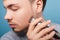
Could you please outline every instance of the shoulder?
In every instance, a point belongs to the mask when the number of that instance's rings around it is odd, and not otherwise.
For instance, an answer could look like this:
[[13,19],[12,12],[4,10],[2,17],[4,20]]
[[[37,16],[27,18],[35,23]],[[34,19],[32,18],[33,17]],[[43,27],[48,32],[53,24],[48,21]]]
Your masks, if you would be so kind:
[[[52,23],[50,24],[55,26],[55,30],[58,32],[59,38],[60,36],[60,24]],[[54,40],[60,40],[60,37],[59,39],[54,38]]]
[[60,24],[52,23],[51,24],[55,26],[55,30],[57,30],[60,34]]
[[14,33],[16,32],[13,32],[12,30],[4,34],[1,38],[1,40],[20,40],[19,37]]
[[55,23],[51,23],[54,25],[58,27],[60,27],[60,24]]

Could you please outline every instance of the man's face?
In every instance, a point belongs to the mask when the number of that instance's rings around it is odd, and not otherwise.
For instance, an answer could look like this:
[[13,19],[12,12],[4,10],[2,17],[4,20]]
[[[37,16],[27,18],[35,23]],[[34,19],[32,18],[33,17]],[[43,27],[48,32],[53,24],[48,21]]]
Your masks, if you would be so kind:
[[28,26],[30,18],[32,17],[32,11],[30,2],[27,0],[9,0],[11,1],[7,0],[4,0],[4,5],[7,11],[5,17],[6,20],[8,20],[8,23],[11,25],[9,26],[15,30],[13,31],[17,31],[17,32],[22,30],[23,29],[24,29]]
[[[5,19],[8,20],[8,22],[11,28],[13,28],[14,30],[15,31],[18,32],[28,27],[29,24],[29,21],[30,21],[31,17],[35,15],[36,16],[35,13],[38,13],[40,11],[39,9],[42,9],[41,4],[40,4],[40,7],[39,4],[38,4],[38,11],[37,12],[35,10],[36,10],[36,8],[37,6],[35,5],[35,2],[33,6],[31,6],[31,3],[29,2],[29,0],[11,0],[9,1],[9,0],[4,0],[4,6],[5,6],[7,12],[6,12]],[[40,1],[38,3],[39,3]],[[34,12],[35,11],[35,12]]]

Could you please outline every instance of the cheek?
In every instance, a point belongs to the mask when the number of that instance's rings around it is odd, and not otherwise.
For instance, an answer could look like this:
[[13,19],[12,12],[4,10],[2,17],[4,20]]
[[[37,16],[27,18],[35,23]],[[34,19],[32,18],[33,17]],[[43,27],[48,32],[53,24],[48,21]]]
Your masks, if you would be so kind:
[[31,11],[30,11],[26,9],[27,10],[22,9],[22,10],[15,12],[14,16],[14,20],[15,20],[17,24],[23,26],[21,25],[25,26],[29,24],[29,19],[30,19],[32,15]]

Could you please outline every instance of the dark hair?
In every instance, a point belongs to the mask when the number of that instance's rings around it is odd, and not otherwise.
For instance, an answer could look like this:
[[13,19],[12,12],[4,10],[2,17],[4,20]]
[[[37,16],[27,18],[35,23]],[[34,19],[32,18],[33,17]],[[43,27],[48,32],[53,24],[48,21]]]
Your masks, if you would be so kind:
[[44,10],[46,3],[47,0],[42,0],[43,2],[43,9],[41,10]]

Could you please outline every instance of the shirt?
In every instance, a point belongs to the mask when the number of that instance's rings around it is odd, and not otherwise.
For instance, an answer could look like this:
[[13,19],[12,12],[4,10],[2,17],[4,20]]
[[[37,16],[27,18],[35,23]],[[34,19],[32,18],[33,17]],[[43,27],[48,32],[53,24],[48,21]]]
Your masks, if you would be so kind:
[[[27,37],[26,36],[22,37],[19,36],[12,30],[8,32],[1,37],[0,40],[27,40]],[[60,25],[55,24],[56,28],[56,30],[58,30],[60,26]],[[52,40],[60,40],[60,39],[55,39],[55,38]]]

